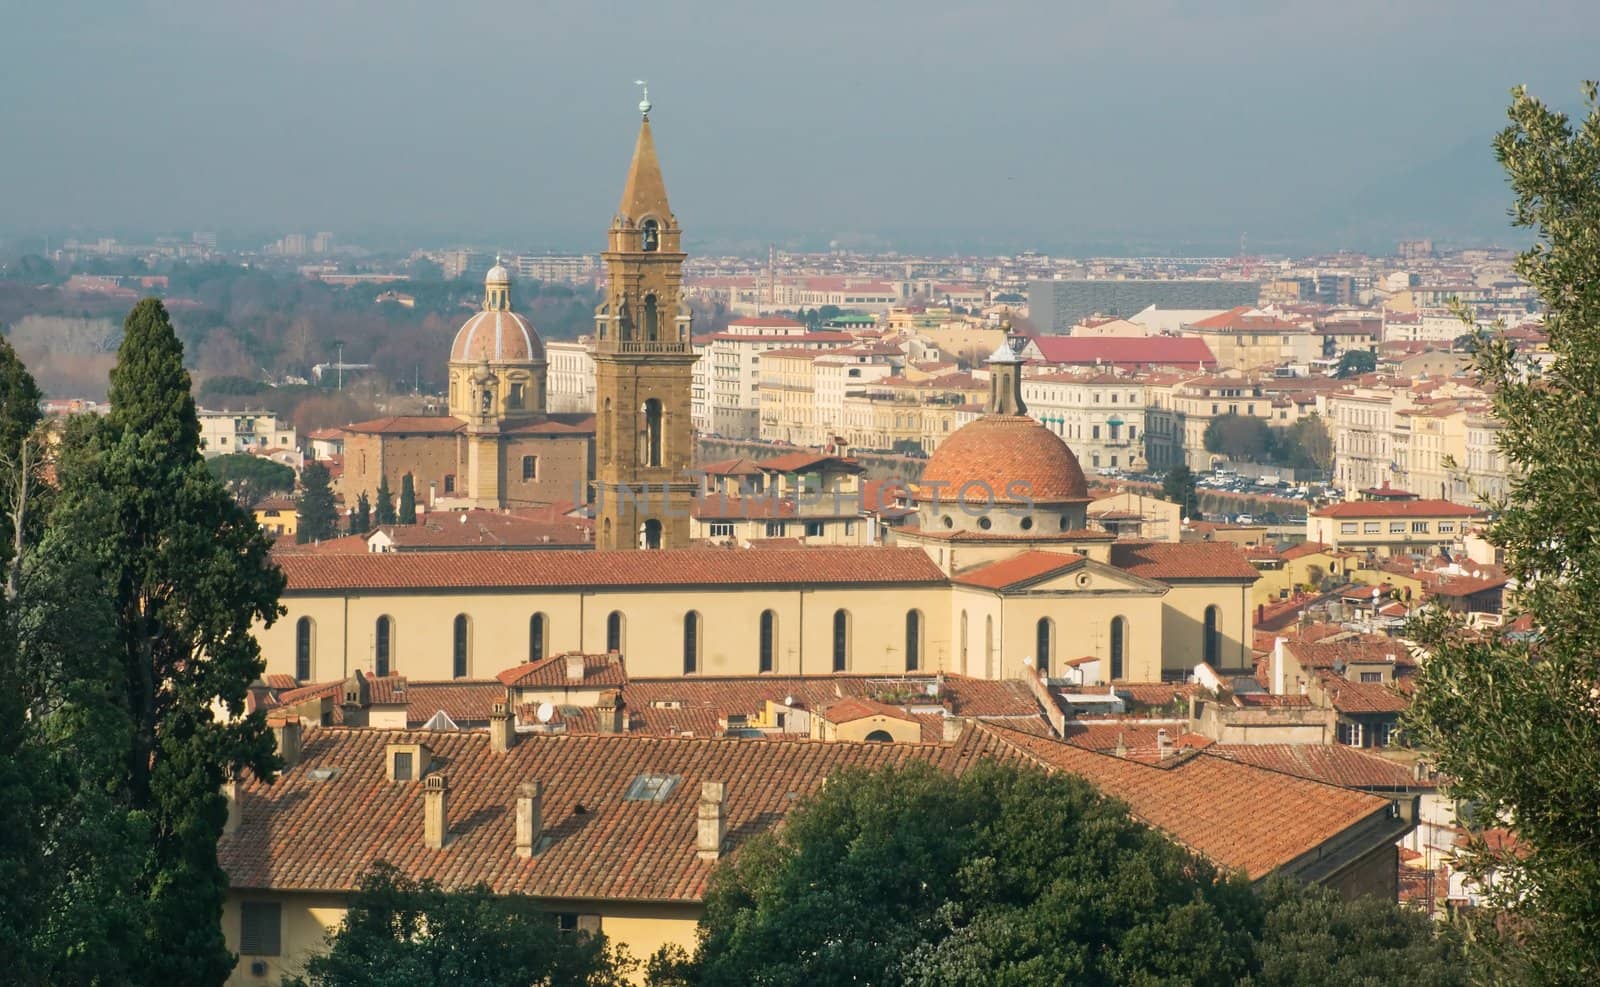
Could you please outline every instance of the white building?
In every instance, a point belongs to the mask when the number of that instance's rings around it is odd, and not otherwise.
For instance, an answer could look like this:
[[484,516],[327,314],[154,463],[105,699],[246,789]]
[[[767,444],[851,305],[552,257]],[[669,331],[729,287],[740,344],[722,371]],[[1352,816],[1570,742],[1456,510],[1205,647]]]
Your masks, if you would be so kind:
[[730,323],[726,330],[708,337],[702,349],[692,384],[694,392],[690,415],[699,431],[731,438],[759,438],[760,394],[760,355],[773,349],[832,349],[850,345],[855,338],[844,332],[809,332],[803,323],[784,317],[741,317]]
[[208,458],[233,453],[251,453],[261,455],[297,451],[296,433],[292,425],[281,422],[275,413],[267,411],[214,411],[200,410],[198,414],[201,431],[200,443],[203,454]]
[[1024,375],[1021,392],[1029,414],[1067,442],[1086,471],[1101,469],[1143,469],[1146,461],[1144,450],[1146,393],[1143,383],[1137,378],[1100,373],[1075,373],[1068,371],[1043,371]]
[[548,361],[546,394],[548,412],[593,412],[595,408],[595,368],[588,335],[573,341],[551,341],[544,344]]

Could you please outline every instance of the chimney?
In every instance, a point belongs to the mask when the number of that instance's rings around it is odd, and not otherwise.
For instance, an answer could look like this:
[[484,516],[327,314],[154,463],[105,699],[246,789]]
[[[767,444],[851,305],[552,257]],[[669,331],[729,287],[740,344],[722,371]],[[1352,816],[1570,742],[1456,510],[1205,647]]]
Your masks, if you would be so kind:
[[1158,759],[1165,760],[1172,754],[1172,743],[1170,736],[1165,728],[1160,728],[1157,732],[1157,745]]
[[609,734],[624,733],[624,723],[623,706],[620,690],[608,690],[600,694],[597,704],[597,723],[599,732]]
[[702,791],[697,812],[697,855],[701,861],[715,861],[720,858],[726,826],[723,807],[724,791],[723,782],[702,782]]
[[542,831],[542,782],[536,780],[519,784],[515,807],[515,851],[518,856],[528,859],[535,853]]
[[1273,695],[1281,695],[1286,694],[1287,657],[1285,653],[1286,638],[1279,636],[1274,639],[1271,661],[1272,691]]
[[227,816],[223,831],[224,835],[234,832],[242,821],[241,795],[239,789],[239,782],[235,777],[222,784],[222,792],[226,800],[227,808]]
[[956,742],[962,736],[966,722],[964,717],[947,716],[942,719],[942,741],[947,744]]
[[566,679],[570,682],[580,682],[584,680],[585,664],[585,657],[581,654],[567,654],[565,658]]
[[506,703],[500,702],[492,705],[489,720],[489,731],[491,751],[498,754],[505,754],[516,745],[517,739],[514,720],[509,711]]
[[431,849],[441,849],[445,846],[448,829],[448,786],[446,776],[441,774],[431,774],[424,781],[423,789],[424,801],[424,845]]
[[297,764],[301,755],[301,720],[296,714],[270,721],[275,738],[278,754],[285,769],[290,768]]

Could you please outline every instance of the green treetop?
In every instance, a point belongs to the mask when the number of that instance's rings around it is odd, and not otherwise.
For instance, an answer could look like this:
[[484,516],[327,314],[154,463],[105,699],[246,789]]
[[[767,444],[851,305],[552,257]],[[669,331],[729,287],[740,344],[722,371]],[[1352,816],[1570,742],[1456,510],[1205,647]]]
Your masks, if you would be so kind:
[[391,525],[396,523],[396,512],[392,495],[388,486],[386,476],[380,476],[379,485],[376,492],[376,502],[375,507],[377,525]]
[[412,474],[408,472],[402,476],[402,485],[396,523],[403,524],[414,524],[416,519],[416,507],[414,483]]
[[330,486],[330,473],[322,463],[313,461],[302,470],[301,481],[303,488],[299,505],[296,530],[297,543],[305,543],[329,539],[337,535],[338,516]]

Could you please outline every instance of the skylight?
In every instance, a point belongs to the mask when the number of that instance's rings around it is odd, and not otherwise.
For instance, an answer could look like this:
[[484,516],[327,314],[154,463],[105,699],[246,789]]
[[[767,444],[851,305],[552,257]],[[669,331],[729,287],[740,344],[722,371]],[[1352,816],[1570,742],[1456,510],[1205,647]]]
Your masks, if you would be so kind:
[[644,801],[663,802],[669,797],[681,781],[681,776],[661,774],[641,774],[632,781],[624,795],[624,801]]

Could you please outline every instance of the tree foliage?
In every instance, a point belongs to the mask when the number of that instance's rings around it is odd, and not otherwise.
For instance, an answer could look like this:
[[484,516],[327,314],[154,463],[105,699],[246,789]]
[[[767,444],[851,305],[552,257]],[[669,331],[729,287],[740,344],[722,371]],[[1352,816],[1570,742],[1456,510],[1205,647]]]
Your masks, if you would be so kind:
[[1492,391],[1494,415],[1503,423],[1500,445],[1516,477],[1490,528],[1490,538],[1504,550],[1506,571],[1519,585],[1518,602],[1534,619],[1538,634],[1533,641],[1475,634],[1437,613],[1417,622],[1409,630],[1430,652],[1406,726],[1416,743],[1431,751],[1456,797],[1476,804],[1484,818],[1515,827],[1516,847],[1481,842],[1468,853],[1468,874],[1500,873],[1489,894],[1518,935],[1508,960],[1525,964],[1531,980],[1544,983],[1595,983],[1600,973],[1600,770],[1600,705],[1596,701],[1596,657],[1600,650],[1600,413],[1600,157],[1600,105],[1595,84],[1588,83],[1585,118],[1575,122],[1519,89],[1514,90],[1509,123],[1494,142],[1514,195],[1513,220],[1536,233],[1536,244],[1519,256],[1517,271],[1533,285],[1547,309],[1548,361],[1542,368],[1499,336],[1483,339],[1474,352],[1475,368]]
[[292,493],[295,485],[295,474],[292,468],[264,457],[246,453],[230,453],[205,460],[212,473],[235,497],[245,507],[252,507],[270,495]]
[[335,537],[338,532],[338,515],[330,485],[331,480],[329,471],[322,463],[314,461],[305,466],[301,475],[302,491],[297,514],[296,536],[299,544],[324,540]]
[[[1393,903],[1369,902],[1356,911],[1327,892],[1284,891],[1271,903],[1256,895],[1242,878],[1228,876],[1130,818],[1125,806],[1101,797],[1079,778],[984,762],[958,778],[925,765],[841,773],[807,803],[788,815],[783,830],[754,838],[712,881],[695,957],[663,951],[649,965],[653,983],[706,985],[843,983],[956,985],[1109,984],[1323,984],[1322,970],[1309,962],[1311,949],[1362,955],[1355,972],[1406,958],[1408,982],[1460,984],[1460,962],[1449,941],[1435,938],[1428,923],[1402,922]],[[1324,940],[1308,935],[1313,920],[1323,924]],[[1367,921],[1380,924],[1379,930],[1355,930]]]
[[1325,421],[1320,415],[1313,413],[1298,420],[1280,435],[1276,442],[1276,459],[1282,465],[1298,470],[1313,470],[1326,473],[1333,469],[1335,451],[1333,439]]
[[416,520],[416,506],[414,481],[411,472],[403,474],[399,504],[395,520],[399,524],[414,524]]
[[407,987],[420,984],[448,984],[463,987],[499,987],[503,985],[564,985],[603,987],[623,984],[632,963],[602,935],[559,931],[556,916],[523,899],[496,897],[484,886],[446,893],[433,881],[413,881],[388,864],[378,864],[363,879],[339,928],[328,939],[329,950],[308,960],[305,978],[286,981],[299,987]]
[[372,520],[372,512],[370,502],[365,490],[359,494],[354,513],[350,516],[350,534],[366,534],[371,530]]
[[1165,474],[1162,484],[1162,494],[1163,498],[1180,506],[1183,518],[1197,518],[1201,515],[1195,474],[1185,463],[1172,468]]
[[381,475],[376,493],[375,506],[376,521],[378,525],[391,525],[396,523],[396,512],[393,497],[387,482],[387,477]]
[[1204,448],[1209,452],[1221,455],[1231,460],[1247,462],[1258,462],[1267,460],[1274,447],[1274,436],[1266,420],[1254,416],[1234,414],[1218,415],[1208,424],[1203,436]]
[[1376,355],[1369,350],[1347,350],[1340,358],[1335,370],[1335,376],[1342,379],[1374,372],[1377,365]]

